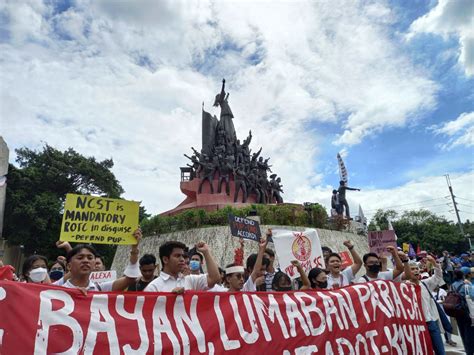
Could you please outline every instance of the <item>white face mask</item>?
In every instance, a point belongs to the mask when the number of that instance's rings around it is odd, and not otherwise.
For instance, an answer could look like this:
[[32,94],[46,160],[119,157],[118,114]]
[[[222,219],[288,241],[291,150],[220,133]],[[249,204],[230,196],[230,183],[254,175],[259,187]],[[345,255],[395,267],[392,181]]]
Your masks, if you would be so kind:
[[36,268],[30,271],[29,276],[29,277],[34,283],[38,283],[44,281],[47,275],[47,270],[48,269],[44,268],[39,267],[41,268]]

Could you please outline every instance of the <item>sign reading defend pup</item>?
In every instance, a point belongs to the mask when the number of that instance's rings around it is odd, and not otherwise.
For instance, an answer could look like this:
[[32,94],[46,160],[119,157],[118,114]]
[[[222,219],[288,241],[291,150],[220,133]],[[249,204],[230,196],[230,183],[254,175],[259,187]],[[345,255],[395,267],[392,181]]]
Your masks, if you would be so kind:
[[133,236],[133,232],[138,228],[139,212],[139,204],[138,202],[85,195],[67,194],[62,222],[60,237],[61,241],[84,243],[115,244],[136,244],[136,240]]

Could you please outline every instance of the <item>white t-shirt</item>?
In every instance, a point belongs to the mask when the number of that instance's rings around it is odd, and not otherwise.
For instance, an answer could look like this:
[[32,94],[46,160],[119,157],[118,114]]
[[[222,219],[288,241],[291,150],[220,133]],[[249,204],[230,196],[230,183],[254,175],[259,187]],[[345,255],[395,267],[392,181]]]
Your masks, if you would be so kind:
[[207,274],[195,275],[185,275],[179,274],[178,278],[174,278],[174,277],[162,271],[161,271],[159,276],[150,283],[144,290],[146,292],[170,292],[174,289],[180,287],[184,287],[185,290],[209,290],[207,278]]
[[332,289],[334,284],[337,284],[336,288],[337,288],[350,285],[353,280],[354,280],[355,276],[352,271],[352,267],[348,267],[341,272],[340,271],[339,277],[334,278],[330,272],[328,275],[328,284],[327,289]]
[[376,278],[372,278],[366,275],[365,275],[357,280],[356,283],[364,283],[369,281],[382,280],[393,280],[393,270],[388,270],[390,271],[383,271],[379,272],[377,277]]
[[226,292],[228,291],[228,287],[227,289],[226,287],[219,284],[215,284],[215,286],[207,291],[212,292]]
[[[258,289],[256,289],[256,284],[253,282],[252,277],[249,277],[247,281],[244,284],[241,290],[239,291],[248,292],[254,292]],[[221,291],[219,292],[221,292],[230,291],[228,290],[230,289],[223,287]]]
[[[111,281],[99,283],[93,282],[89,280],[89,284],[86,288],[87,291],[103,291],[105,292],[112,291],[112,289],[114,281]],[[70,288],[78,288],[78,287],[74,285],[69,281],[71,280],[68,280],[60,286]]]

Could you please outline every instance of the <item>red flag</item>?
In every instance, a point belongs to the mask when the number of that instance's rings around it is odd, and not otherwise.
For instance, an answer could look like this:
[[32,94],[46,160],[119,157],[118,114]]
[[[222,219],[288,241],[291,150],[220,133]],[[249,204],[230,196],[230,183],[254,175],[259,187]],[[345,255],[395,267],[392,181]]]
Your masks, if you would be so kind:
[[417,254],[421,253],[421,249],[419,244],[417,247],[416,254],[419,255]]

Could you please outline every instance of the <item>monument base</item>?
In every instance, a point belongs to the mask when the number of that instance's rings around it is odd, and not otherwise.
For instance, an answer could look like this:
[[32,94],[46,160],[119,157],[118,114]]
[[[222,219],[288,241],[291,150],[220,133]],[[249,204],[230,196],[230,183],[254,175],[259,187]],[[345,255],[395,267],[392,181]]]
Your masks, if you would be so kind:
[[254,194],[249,195],[245,203],[243,201],[243,194],[242,189],[240,189],[237,202],[234,202],[235,190],[235,183],[231,178],[229,182],[229,195],[227,195],[225,182],[222,182],[221,192],[218,193],[218,179],[213,179],[213,189],[214,193],[211,193],[210,185],[208,181],[205,181],[202,187],[202,192],[198,193],[201,182],[201,178],[195,178],[189,181],[182,181],[180,184],[180,189],[187,197],[178,206],[171,210],[162,213],[159,215],[174,215],[189,209],[200,208],[209,211],[215,211],[230,205],[234,207],[242,207],[257,203],[256,195]]

